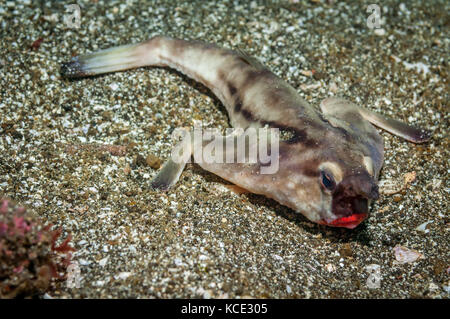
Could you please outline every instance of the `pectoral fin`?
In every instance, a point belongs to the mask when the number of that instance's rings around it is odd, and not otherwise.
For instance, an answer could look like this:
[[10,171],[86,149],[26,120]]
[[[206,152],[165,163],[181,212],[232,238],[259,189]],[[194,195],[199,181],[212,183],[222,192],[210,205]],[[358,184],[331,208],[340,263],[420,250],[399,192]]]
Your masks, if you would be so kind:
[[171,159],[169,159],[164,165],[162,169],[158,173],[152,180],[151,183],[152,188],[156,190],[160,190],[164,191],[167,190],[177,182],[187,162],[176,162]]
[[[351,121],[356,117],[360,116],[374,125],[402,138],[414,143],[422,143],[428,141],[432,135],[428,131],[411,126],[397,120],[387,117],[385,117],[366,109],[358,106],[342,98],[331,97],[322,101],[321,108],[324,114],[330,115],[343,121]],[[351,123],[355,125],[363,126],[364,124]]]
[[364,145],[365,151],[365,156],[368,156],[373,164],[373,171],[378,172],[383,164],[384,147],[384,143],[382,138],[374,126],[362,116],[360,107],[342,98],[331,97],[323,100],[320,106],[323,113],[330,123],[331,125],[345,129],[346,132],[354,137],[356,141]]
[[151,183],[152,188],[156,190],[167,190],[177,182],[181,174],[190,158],[192,154],[192,139],[190,135],[185,135],[181,142],[177,144],[173,150],[171,156],[163,166],[162,168],[152,180]]
[[361,108],[360,113],[364,118],[373,124],[393,134],[403,138],[408,141],[415,143],[423,143],[427,141],[431,138],[431,134],[429,131],[411,126],[400,121],[387,117],[382,116],[371,111],[366,109]]

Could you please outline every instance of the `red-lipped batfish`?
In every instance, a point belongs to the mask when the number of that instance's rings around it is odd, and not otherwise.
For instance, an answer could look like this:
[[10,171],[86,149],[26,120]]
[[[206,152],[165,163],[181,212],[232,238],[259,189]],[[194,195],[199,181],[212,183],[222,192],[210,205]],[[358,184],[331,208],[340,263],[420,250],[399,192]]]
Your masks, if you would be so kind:
[[[284,131],[286,138],[279,141],[278,170],[272,174],[260,174],[261,163],[213,163],[202,161],[198,163],[201,167],[253,193],[264,195],[304,215],[312,222],[337,227],[354,228],[368,216],[370,201],[378,199],[379,195],[377,180],[383,163],[384,151],[383,139],[372,124],[414,143],[421,143],[430,139],[428,132],[380,115],[342,98],[330,97],[321,102],[320,111],[306,102],[293,87],[278,77],[259,62],[242,51],[233,51],[197,41],[188,41],[161,36],[157,36],[138,44],[122,46],[76,57],[61,66],[61,74],[68,78],[77,78],[147,66],[160,66],[172,68],[205,85],[218,97],[226,108],[232,127],[242,129],[263,127],[278,128],[282,137]],[[153,180],[151,185],[157,189],[166,189],[176,183],[185,166],[185,162],[177,162],[169,159]]]

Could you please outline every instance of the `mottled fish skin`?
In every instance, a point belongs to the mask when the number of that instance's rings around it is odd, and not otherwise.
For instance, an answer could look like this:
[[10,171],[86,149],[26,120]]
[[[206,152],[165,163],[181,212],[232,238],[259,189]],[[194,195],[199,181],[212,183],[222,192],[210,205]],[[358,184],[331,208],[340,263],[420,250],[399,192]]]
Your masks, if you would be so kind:
[[[129,69],[144,66],[166,66],[177,70],[205,85],[218,97],[226,108],[233,127],[241,128],[270,126],[288,132],[289,138],[280,142],[279,169],[276,174],[259,174],[260,164],[224,164],[199,162],[201,167],[254,193],[267,196],[303,214],[311,221],[331,226],[353,228],[368,216],[370,201],[378,198],[377,180],[383,161],[383,140],[369,121],[395,134],[405,137],[414,142],[425,142],[430,136],[399,121],[389,122],[382,117],[342,99],[330,98],[323,101],[321,105],[322,113],[300,97],[294,88],[257,62],[243,53],[220,48],[214,45],[204,43],[157,36],[143,43],[115,48],[75,58],[70,62],[62,64],[61,72],[64,77],[75,78]],[[156,183],[167,186],[168,182],[159,176]],[[169,174],[178,177],[184,166],[177,166],[178,172]],[[166,170],[175,165],[169,163]],[[176,180],[170,179],[170,185]]]

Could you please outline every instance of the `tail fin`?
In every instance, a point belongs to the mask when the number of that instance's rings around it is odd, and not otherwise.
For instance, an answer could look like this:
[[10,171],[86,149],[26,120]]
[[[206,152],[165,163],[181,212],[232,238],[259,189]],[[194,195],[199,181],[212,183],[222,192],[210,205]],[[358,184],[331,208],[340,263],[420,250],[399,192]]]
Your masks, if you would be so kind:
[[69,78],[77,78],[125,70],[144,66],[149,64],[146,58],[146,52],[145,43],[140,43],[138,44],[126,45],[108,49],[85,55],[75,57],[70,61],[66,63],[62,63],[60,72],[62,76]]

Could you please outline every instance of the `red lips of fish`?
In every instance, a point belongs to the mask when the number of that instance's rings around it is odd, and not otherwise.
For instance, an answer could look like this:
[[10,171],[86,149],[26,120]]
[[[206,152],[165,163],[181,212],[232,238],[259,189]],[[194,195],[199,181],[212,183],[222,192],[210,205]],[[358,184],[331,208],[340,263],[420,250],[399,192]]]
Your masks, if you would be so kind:
[[360,170],[344,178],[337,186],[332,195],[332,200],[331,207],[333,215],[337,217],[336,219],[331,221],[327,220],[322,220],[321,223],[330,226],[352,229],[358,226],[363,220],[367,218],[369,210],[368,208],[369,200],[375,200],[379,197],[378,188],[374,179],[365,171]]
[[359,225],[367,216],[367,214],[361,213],[357,213],[349,216],[339,218],[333,221],[329,224],[330,226],[341,227],[352,229]]
[[350,229],[353,229],[359,225],[367,216],[367,214],[363,213],[356,213],[354,214],[336,219],[330,222],[327,222],[323,220],[319,223],[321,224],[333,227],[342,227]]

